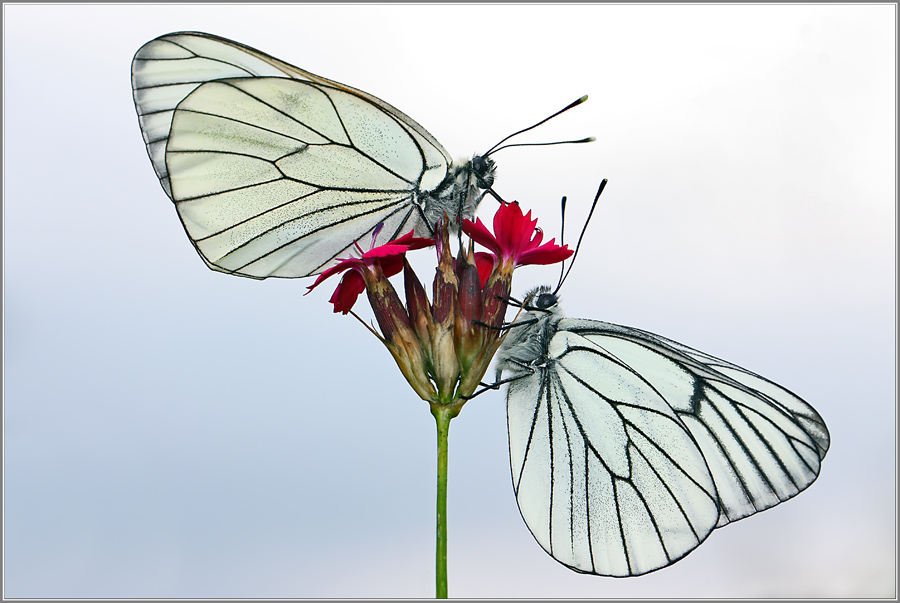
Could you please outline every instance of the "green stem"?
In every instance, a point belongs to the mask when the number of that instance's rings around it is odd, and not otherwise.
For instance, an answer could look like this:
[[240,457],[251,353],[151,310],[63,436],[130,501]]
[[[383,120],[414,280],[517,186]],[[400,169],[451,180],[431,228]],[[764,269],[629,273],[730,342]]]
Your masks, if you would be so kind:
[[437,498],[436,521],[436,598],[445,600],[448,596],[447,563],[447,483],[448,461],[448,439],[450,420],[458,414],[459,409],[448,405],[432,404],[431,410],[436,420],[438,452],[437,465]]

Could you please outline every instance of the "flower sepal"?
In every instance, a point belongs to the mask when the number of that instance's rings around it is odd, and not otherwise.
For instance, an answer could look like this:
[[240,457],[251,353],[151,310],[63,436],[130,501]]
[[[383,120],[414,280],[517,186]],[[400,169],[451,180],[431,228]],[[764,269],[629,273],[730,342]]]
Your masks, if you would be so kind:
[[433,284],[433,304],[432,309],[433,323],[428,327],[433,351],[434,378],[438,391],[438,401],[442,404],[454,399],[460,369],[456,351],[454,331],[455,318],[457,313],[459,282],[455,272],[455,263],[450,251],[449,232],[446,217],[436,225],[436,246],[438,253],[438,263]]
[[375,265],[365,273],[366,293],[383,337],[382,341],[394,358],[401,372],[418,395],[426,401],[433,399],[437,393],[432,383],[427,377],[429,370],[427,358],[407,312],[394,288],[381,271],[379,266]]

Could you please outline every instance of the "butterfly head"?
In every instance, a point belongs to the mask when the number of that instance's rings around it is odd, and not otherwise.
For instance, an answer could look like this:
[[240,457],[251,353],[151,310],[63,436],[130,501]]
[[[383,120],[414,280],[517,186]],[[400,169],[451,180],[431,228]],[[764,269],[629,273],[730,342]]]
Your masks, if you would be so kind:
[[528,313],[518,318],[511,328],[498,352],[498,375],[505,370],[516,372],[525,367],[529,373],[539,366],[543,366],[546,362],[550,342],[556,330],[556,326],[562,317],[562,311],[558,304],[558,299],[549,286],[542,286],[529,291],[520,306]]
[[471,161],[471,168],[477,187],[483,190],[487,190],[493,185],[495,174],[496,166],[493,160],[486,156],[475,155]]
[[445,214],[449,217],[452,232],[457,229],[462,219],[474,219],[475,212],[485,193],[490,190],[494,181],[496,166],[494,160],[485,156],[476,155],[471,160],[463,159],[454,162],[442,183],[432,191],[421,191],[416,202],[422,209],[424,215],[430,225],[435,225]]
[[559,299],[549,286],[544,285],[536,288],[528,292],[525,297],[522,306],[525,311],[533,313],[555,314],[559,312]]

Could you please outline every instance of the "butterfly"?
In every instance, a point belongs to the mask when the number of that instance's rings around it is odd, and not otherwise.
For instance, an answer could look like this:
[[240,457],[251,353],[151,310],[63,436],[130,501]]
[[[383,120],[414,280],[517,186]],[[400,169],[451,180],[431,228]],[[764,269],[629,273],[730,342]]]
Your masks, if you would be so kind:
[[528,292],[521,306],[527,312],[512,324],[497,355],[497,378],[490,390],[506,383],[510,461],[513,485],[521,515],[538,543],[556,560],[577,572],[618,577],[641,575],[668,566],[692,552],[714,529],[774,506],[798,494],[816,480],[831,440],[821,415],[797,395],[752,371],[646,331],[595,320],[564,318],[556,296],[564,277],[554,292],[547,285]]
[[147,150],[161,185],[174,204],[188,237],[210,269],[251,278],[311,276],[319,273],[353,250],[356,241],[373,235],[372,244],[378,246],[412,230],[416,236],[433,236],[433,226],[445,213],[455,222],[472,217],[478,204],[494,183],[495,165],[488,152],[455,163],[439,142],[412,118],[375,96],[300,69],[245,45],[206,33],[182,32],[158,37],[137,50],[132,63],[132,81],[135,105]]

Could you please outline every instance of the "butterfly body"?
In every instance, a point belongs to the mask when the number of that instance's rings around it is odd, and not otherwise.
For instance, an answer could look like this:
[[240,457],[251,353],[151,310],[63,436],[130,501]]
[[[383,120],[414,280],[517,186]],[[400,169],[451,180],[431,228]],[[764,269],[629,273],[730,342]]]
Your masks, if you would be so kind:
[[417,201],[427,222],[434,225],[446,215],[455,230],[463,219],[472,219],[478,206],[486,193],[492,186],[496,170],[495,162],[487,157],[476,155],[470,160],[461,160],[453,163],[446,178],[436,189],[422,193]]
[[507,405],[512,477],[520,511],[537,542],[558,561],[580,572],[619,577],[645,574],[676,562],[700,545],[712,530],[787,500],[809,486],[816,478],[829,444],[828,430],[816,411],[793,393],[745,369],[648,332],[594,320],[564,318],[549,287],[530,292],[523,306],[529,311],[510,331],[498,354],[498,372],[508,375]]

